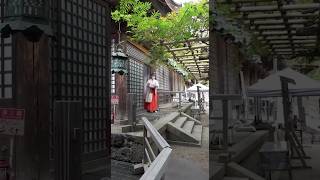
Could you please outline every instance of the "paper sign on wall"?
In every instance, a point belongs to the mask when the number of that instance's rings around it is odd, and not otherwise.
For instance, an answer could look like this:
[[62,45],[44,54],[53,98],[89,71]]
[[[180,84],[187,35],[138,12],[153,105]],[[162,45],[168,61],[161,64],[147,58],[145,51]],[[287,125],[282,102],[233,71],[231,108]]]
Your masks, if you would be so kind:
[[20,135],[20,136],[24,135],[24,127],[25,111],[24,109],[8,108],[0,108],[0,134],[9,135]]

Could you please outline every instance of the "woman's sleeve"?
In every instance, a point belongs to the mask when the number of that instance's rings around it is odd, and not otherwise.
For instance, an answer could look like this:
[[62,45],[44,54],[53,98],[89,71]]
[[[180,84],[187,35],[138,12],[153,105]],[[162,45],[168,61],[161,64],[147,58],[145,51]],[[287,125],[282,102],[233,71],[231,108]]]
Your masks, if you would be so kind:
[[155,84],[156,88],[159,88],[159,83],[156,79]]
[[150,86],[150,80],[148,80],[146,84],[146,88],[149,88]]

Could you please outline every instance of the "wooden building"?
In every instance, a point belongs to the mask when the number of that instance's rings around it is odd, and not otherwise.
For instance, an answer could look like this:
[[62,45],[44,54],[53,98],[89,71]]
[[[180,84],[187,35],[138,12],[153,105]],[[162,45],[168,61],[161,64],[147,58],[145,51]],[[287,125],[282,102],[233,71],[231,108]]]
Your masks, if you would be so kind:
[[[83,116],[81,142],[81,167],[83,174],[99,169],[107,174],[106,163],[110,169],[110,100],[110,66],[111,60],[110,47],[111,39],[110,26],[111,22],[109,1],[99,0],[50,0],[47,7],[50,11],[49,23],[52,30],[52,36],[43,35],[39,42],[31,42],[20,32],[14,33],[8,38],[1,38],[0,69],[0,108],[19,108],[25,110],[25,134],[18,137],[16,143],[17,147],[15,163],[13,168],[16,173],[17,180],[42,179],[53,178],[59,171],[54,168],[58,161],[65,161],[55,155],[59,148],[55,142],[56,130],[63,127],[57,127],[53,113],[55,101],[81,101]],[[0,135],[0,146],[10,146],[10,136]],[[1,1],[1,19],[4,24],[5,12],[5,1]],[[70,155],[68,163],[63,164],[67,167],[73,166],[73,152],[65,152]]]

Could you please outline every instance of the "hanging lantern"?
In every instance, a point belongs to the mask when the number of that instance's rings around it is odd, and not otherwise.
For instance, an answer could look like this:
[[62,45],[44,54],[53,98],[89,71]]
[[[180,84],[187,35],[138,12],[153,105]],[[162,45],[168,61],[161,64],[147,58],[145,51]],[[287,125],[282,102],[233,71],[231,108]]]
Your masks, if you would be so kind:
[[34,42],[39,41],[40,37],[44,34],[52,35],[52,33],[49,24],[49,11],[48,0],[8,0],[5,4],[5,12],[4,20],[0,27],[1,36],[5,38],[11,36],[9,35],[15,32],[22,32],[29,40]]
[[123,52],[122,48],[117,48],[115,52],[112,52],[112,62],[111,64],[112,74],[117,73],[119,73],[121,75],[128,74],[128,69],[127,71],[128,63],[128,56],[124,53]]

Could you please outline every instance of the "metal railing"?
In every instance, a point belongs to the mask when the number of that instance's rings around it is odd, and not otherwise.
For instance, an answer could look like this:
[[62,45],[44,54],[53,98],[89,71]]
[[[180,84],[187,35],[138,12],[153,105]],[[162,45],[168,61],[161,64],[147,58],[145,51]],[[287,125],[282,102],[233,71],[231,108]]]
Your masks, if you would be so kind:
[[[145,172],[141,178],[139,179],[142,180],[163,180],[165,176],[165,173],[167,169],[167,166],[172,150],[170,146],[166,141],[161,135],[145,117],[142,117],[142,119],[144,127],[143,135],[144,155],[143,163],[145,168]],[[152,139],[153,144],[150,143],[149,138]],[[153,148],[152,145],[156,145]],[[158,154],[155,153],[158,152]]]

